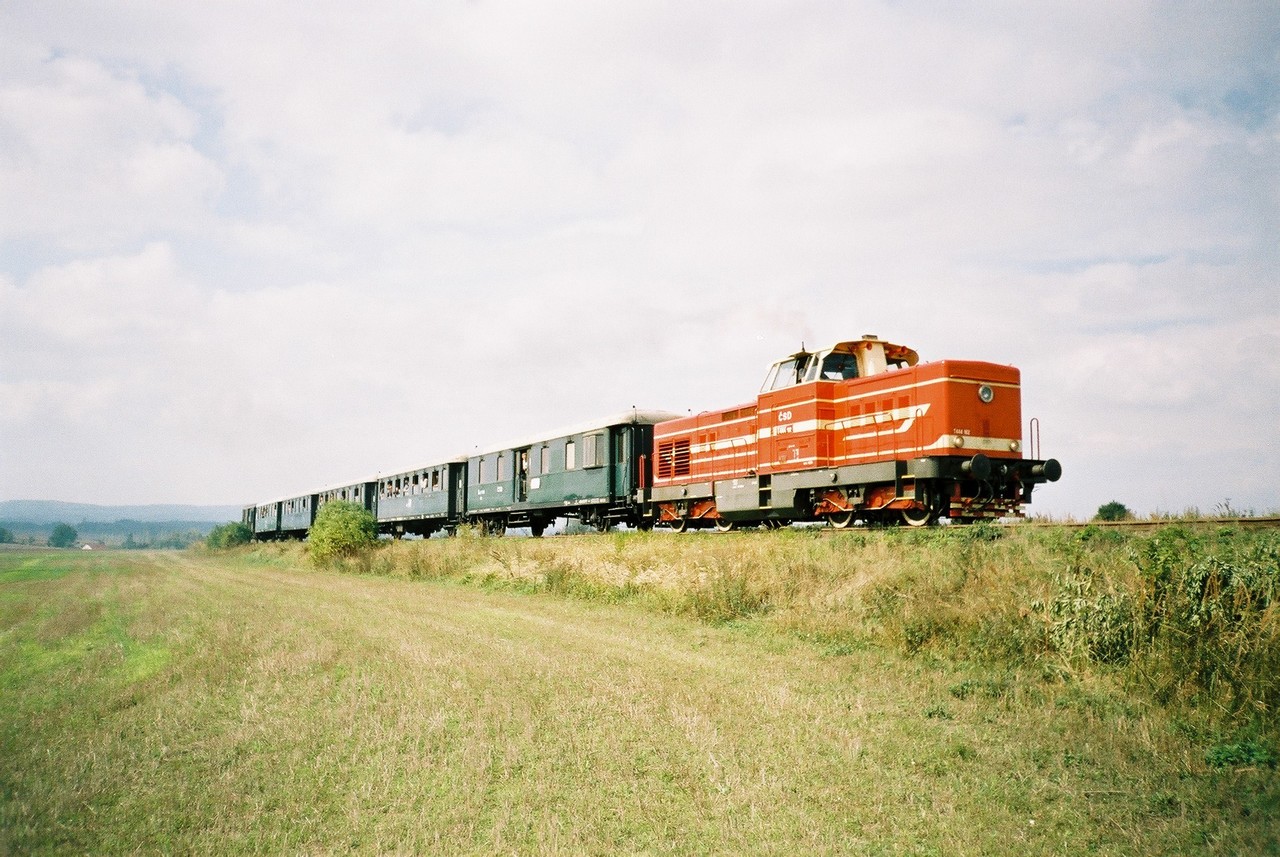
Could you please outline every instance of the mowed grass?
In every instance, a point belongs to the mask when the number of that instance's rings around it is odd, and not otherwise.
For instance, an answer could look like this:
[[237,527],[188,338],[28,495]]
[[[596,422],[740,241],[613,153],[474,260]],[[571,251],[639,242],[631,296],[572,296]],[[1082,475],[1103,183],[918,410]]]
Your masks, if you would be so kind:
[[[584,592],[526,589],[466,573],[468,550],[510,571],[529,551],[624,557],[635,549],[641,573],[673,551],[749,552],[780,550],[753,535],[736,542],[599,539],[406,546],[388,575],[358,575],[310,568],[296,548],[211,556],[194,553],[0,553],[0,853],[493,853],[1036,854],[1254,854],[1277,850],[1276,773],[1266,765],[1210,768],[1197,731],[1099,674],[1050,675],[1041,664],[1017,666],[814,630],[781,610],[732,621],[638,597],[613,603]],[[428,579],[431,564],[456,564],[443,579]],[[854,601],[859,582],[832,586]],[[406,563],[417,569],[412,580],[394,575]]]

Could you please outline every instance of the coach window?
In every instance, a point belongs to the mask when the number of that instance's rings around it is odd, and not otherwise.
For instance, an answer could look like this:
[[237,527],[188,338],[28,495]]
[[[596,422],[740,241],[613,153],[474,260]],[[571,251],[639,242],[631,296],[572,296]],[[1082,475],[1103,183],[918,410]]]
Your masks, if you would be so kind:
[[567,440],[565,448],[565,467],[566,471],[573,470],[576,468],[576,446],[574,440]]
[[584,468],[593,468],[605,465],[603,450],[603,435],[597,434],[584,436],[584,447],[583,464]]
[[547,445],[542,445],[540,453],[540,474],[548,474],[550,471],[550,460],[551,462],[550,447]]
[[496,458],[496,482],[502,482],[504,478],[504,473],[505,469],[504,464],[506,459],[504,454],[499,454]]

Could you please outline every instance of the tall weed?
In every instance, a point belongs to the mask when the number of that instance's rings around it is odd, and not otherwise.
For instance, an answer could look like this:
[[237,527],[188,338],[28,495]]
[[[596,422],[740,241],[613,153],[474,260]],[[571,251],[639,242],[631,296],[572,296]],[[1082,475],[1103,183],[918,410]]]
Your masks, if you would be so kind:
[[1161,699],[1203,697],[1235,715],[1274,714],[1280,704],[1280,618],[1277,614],[1277,600],[1280,595],[1280,540],[1273,536],[1245,538],[1229,530],[1210,536],[1193,534],[1181,529],[1172,529],[1148,541],[1136,553],[1145,600],[1142,606],[1144,674]]

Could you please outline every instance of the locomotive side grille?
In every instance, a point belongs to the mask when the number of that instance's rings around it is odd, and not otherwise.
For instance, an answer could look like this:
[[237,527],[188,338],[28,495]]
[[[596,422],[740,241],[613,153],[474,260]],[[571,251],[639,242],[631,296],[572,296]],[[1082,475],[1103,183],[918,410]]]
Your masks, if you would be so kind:
[[690,441],[686,438],[660,442],[658,446],[658,467],[657,478],[662,479],[690,475]]

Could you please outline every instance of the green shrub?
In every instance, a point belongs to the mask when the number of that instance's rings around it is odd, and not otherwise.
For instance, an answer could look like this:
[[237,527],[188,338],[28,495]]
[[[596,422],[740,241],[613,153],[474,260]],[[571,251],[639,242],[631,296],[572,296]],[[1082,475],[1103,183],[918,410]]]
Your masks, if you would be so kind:
[[70,526],[64,523],[59,523],[54,526],[47,543],[51,547],[64,548],[72,546],[75,542],[78,536],[77,531]]
[[211,549],[227,549],[241,545],[248,544],[252,539],[253,534],[248,526],[240,522],[234,522],[218,526],[213,529],[205,540],[206,546]]
[[1095,516],[1096,520],[1113,522],[1118,521],[1127,520],[1133,517],[1132,512],[1123,504],[1114,500],[1100,506]]
[[376,521],[371,513],[360,505],[349,501],[335,501],[324,504],[318,512],[310,534],[310,553],[314,562],[324,564],[334,560],[353,556],[374,544],[377,537]]

